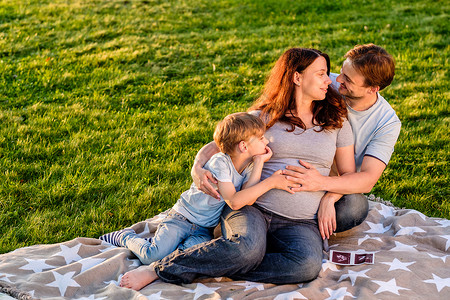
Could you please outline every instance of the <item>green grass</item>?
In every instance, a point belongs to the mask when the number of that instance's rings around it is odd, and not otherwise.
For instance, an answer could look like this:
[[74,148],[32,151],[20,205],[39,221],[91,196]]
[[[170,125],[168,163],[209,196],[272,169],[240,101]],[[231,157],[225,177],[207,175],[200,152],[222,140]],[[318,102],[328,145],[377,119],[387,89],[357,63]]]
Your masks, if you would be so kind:
[[382,93],[395,109],[402,121],[402,131],[390,164],[372,192],[398,206],[416,209],[430,216],[449,218],[449,71],[449,1],[368,0],[364,1],[211,0],[49,1],[0,0],[0,253],[38,243],[56,243],[79,236],[96,237],[103,233],[125,227],[169,208],[190,184],[190,169],[196,152],[211,139],[215,123],[229,113],[246,110],[258,95],[275,60],[290,46],[315,47],[331,55],[333,71],[338,72],[345,52],[357,44],[373,42],[386,48],[396,58],[397,70],[393,84]]

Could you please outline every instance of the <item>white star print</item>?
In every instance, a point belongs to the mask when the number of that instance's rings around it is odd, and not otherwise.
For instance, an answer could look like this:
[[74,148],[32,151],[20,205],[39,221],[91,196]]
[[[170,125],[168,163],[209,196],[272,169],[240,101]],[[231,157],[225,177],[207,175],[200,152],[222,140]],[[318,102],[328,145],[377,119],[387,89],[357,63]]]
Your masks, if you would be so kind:
[[161,297],[162,291],[159,291],[159,292],[145,297],[149,300],[164,300],[167,298],[163,298]]
[[332,263],[328,260],[323,259],[322,262],[322,271],[324,272],[329,269],[332,271],[339,271],[339,270],[336,265]]
[[384,227],[385,226],[381,223],[374,223],[366,221],[367,225],[369,225],[370,229],[364,232],[367,233],[381,233],[381,234],[386,232],[391,228],[392,224],[388,225],[390,226]]
[[[16,275],[4,273],[0,273],[0,278],[0,281],[4,281],[10,283],[12,283],[9,278],[9,277],[13,276],[17,276]],[[1,277],[1,276],[5,276],[3,277]]]
[[411,235],[417,232],[421,233],[427,231],[425,231],[418,227],[405,227],[399,226],[400,228],[395,235],[396,236],[407,235]]
[[117,280],[118,281],[112,280],[109,281],[105,281],[103,282],[107,285],[113,284],[117,286],[119,286],[119,283],[123,275],[122,273]]
[[446,262],[446,258],[450,256],[450,255],[438,256],[436,256],[430,253],[428,253],[429,256],[433,258],[437,258],[441,259],[444,263]]
[[247,282],[241,283],[237,283],[233,285],[238,285],[246,287],[244,291],[250,290],[254,288],[255,288],[259,291],[265,290],[264,289],[264,285],[260,283],[245,281]]
[[444,219],[440,219],[442,220],[433,220],[435,221],[441,225],[440,227],[449,227],[450,225],[450,220]]
[[106,297],[96,298],[95,299],[95,295],[89,295],[91,296],[87,297],[76,298],[76,300],[101,300],[106,299]]
[[420,216],[425,222],[427,217],[424,215],[424,214],[420,212],[415,210],[412,210],[408,212],[404,215],[411,214],[416,214]]
[[116,249],[119,248],[115,246],[105,242],[106,241],[102,241],[101,245],[103,246],[107,246],[107,247],[103,249],[99,249],[99,250],[101,253]]
[[292,291],[292,292],[280,294],[275,297],[274,300],[286,300],[303,299],[309,299],[305,297],[301,294],[302,293],[296,291]]
[[387,282],[381,281],[374,281],[376,280],[372,281],[380,286],[380,288],[374,293],[376,294],[387,291],[388,292],[390,292],[399,295],[399,290],[410,290],[408,289],[397,286],[395,278],[394,278]]
[[338,281],[339,282],[340,282],[345,279],[350,278],[353,287],[358,277],[369,278],[365,273],[371,269],[367,269],[358,272],[350,270],[348,270],[348,274],[346,274],[342,275]]
[[408,245],[401,243],[397,241],[395,241],[395,245],[397,245],[393,248],[389,250],[392,251],[405,251],[414,252],[418,252],[418,250],[413,247],[418,246],[416,245]]
[[128,267],[138,267],[142,265],[140,261],[138,260],[140,259],[131,259],[127,258],[128,261],[133,263]]
[[66,264],[68,264],[73,261],[77,262],[78,261],[82,259],[78,254],[78,252],[81,246],[80,242],[79,244],[71,248],[68,247],[64,245],[60,245],[61,251],[54,255],[55,256],[63,256],[66,262]]
[[338,300],[342,300],[347,296],[354,298],[357,298],[350,293],[348,292],[346,287],[342,287],[337,290],[334,290],[327,288],[326,289],[330,296],[329,298],[325,299],[326,300],[334,300],[334,299]]
[[61,297],[62,295],[63,297],[68,287],[80,287],[80,286],[77,282],[72,279],[73,275],[77,272],[69,272],[63,275],[58,273],[54,271],[52,271],[53,275],[54,275],[55,281],[52,282],[48,284],[45,285],[47,286],[56,287],[59,289]]
[[36,273],[40,273],[41,272],[45,269],[51,269],[55,267],[45,263],[45,260],[47,259],[40,259],[34,260],[36,259],[31,259],[23,258],[29,263],[25,265],[19,268],[19,269],[26,270],[31,270]]
[[433,277],[433,279],[428,280],[424,280],[424,282],[428,283],[435,284],[438,291],[439,292],[445,287],[450,287],[450,278],[441,278],[438,276],[432,273]]
[[450,245],[450,235],[441,235],[443,236],[439,236],[447,240],[446,242],[445,249],[446,252]]
[[361,245],[364,241],[372,239],[372,240],[376,240],[380,242],[382,242],[381,238],[377,237],[371,237],[368,235],[364,236],[366,237],[360,238],[358,240],[358,245]]
[[392,216],[394,216],[395,209],[386,205],[382,204],[381,205],[381,209],[376,210],[381,214],[379,215],[381,215],[385,218]]
[[197,283],[197,285],[195,289],[193,290],[182,290],[189,293],[193,293],[195,294],[194,299],[195,300],[204,295],[211,294],[215,293],[215,290],[220,289],[220,287],[214,288],[205,286],[205,285],[201,283]]
[[79,261],[78,261],[82,266],[80,273],[82,273],[91,268],[101,263],[107,259],[105,258],[86,258]]
[[144,230],[140,233],[139,232],[138,237],[149,237],[150,235],[150,231],[148,222],[145,222]]
[[224,278],[222,277],[215,277],[214,280],[215,278],[216,282],[222,282],[220,281]]
[[406,262],[404,263],[399,260],[396,258],[391,262],[380,262],[383,264],[389,265],[390,267],[388,271],[399,270],[412,271],[406,267],[413,264],[416,262]]

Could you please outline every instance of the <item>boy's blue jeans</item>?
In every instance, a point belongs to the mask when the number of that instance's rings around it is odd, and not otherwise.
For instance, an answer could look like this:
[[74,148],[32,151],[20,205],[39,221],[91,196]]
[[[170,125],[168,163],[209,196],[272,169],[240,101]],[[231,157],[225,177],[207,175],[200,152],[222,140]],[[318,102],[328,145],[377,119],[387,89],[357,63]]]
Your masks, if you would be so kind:
[[[164,281],[174,283],[189,283],[199,276],[219,277],[224,276],[234,279],[279,284],[284,284],[311,281],[317,277],[321,268],[323,242],[319,232],[316,220],[290,220],[253,206],[247,206],[235,212],[226,206],[222,215],[222,237],[195,246],[183,251],[177,250],[155,264],[155,270],[160,278]],[[337,221],[344,223],[338,229],[342,231],[352,228],[362,222],[368,213],[368,201],[363,195],[351,195],[342,205],[336,206]]]
[[139,259],[144,264],[149,264],[155,261],[159,260],[177,249],[183,250],[198,244],[209,241],[213,238],[212,229],[191,223],[184,216],[173,210],[170,210],[167,216],[163,219],[151,241],[138,237],[134,232],[128,232],[123,234],[120,241],[122,245],[132,251]]

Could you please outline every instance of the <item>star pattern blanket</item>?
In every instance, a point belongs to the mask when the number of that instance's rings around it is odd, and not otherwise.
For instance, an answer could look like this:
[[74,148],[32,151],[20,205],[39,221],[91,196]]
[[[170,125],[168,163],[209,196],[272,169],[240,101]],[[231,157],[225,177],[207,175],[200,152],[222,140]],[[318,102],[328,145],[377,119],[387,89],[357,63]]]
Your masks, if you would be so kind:
[[[325,254],[319,277],[310,283],[299,284],[279,285],[240,281],[233,281],[227,278],[202,278],[191,284],[181,285],[168,284],[158,280],[138,292],[119,287],[118,283],[125,272],[137,268],[140,264],[139,260],[127,249],[112,246],[97,239],[87,238],[79,238],[59,244],[31,246],[0,255],[0,291],[18,299],[236,299],[430,299],[449,299],[450,291],[450,221],[445,219],[429,218],[415,210],[399,209],[377,202],[370,201],[369,215],[363,224],[349,231],[334,235],[329,242],[330,248],[334,250],[350,251],[362,250],[375,253],[375,263],[352,266],[342,266],[331,263]],[[152,236],[164,213],[132,226],[143,237]]]

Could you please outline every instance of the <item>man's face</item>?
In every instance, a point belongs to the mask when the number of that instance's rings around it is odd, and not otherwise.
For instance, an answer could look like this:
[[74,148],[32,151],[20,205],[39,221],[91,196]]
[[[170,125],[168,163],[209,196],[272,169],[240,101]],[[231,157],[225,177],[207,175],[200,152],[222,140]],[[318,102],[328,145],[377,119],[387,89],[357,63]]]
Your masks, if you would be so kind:
[[358,99],[362,98],[366,96],[370,87],[365,86],[365,79],[353,66],[350,60],[346,59],[344,62],[339,75],[335,80],[340,83],[339,93],[347,98],[354,99]]

